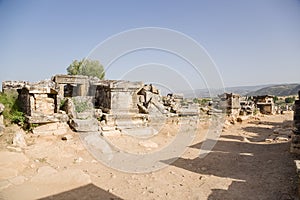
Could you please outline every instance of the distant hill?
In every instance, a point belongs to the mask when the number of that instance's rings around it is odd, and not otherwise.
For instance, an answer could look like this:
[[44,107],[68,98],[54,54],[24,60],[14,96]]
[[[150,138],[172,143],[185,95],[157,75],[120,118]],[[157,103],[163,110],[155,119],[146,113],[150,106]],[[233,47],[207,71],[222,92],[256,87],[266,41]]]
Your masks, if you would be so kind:
[[[271,86],[273,85],[259,85],[255,86],[245,86],[227,87],[225,88],[225,92],[229,93],[233,93],[242,95],[246,95],[251,92],[258,90],[265,87]],[[193,91],[184,91],[180,93],[183,93],[186,98],[199,97],[210,97],[210,93],[209,93],[208,89],[197,89]],[[219,94],[223,92],[217,92]]]
[[299,90],[300,90],[300,84],[281,84],[279,85],[274,85],[262,88],[255,91],[252,91],[246,94],[249,96],[266,95],[280,96],[284,96],[297,95]]
[[243,96],[248,94],[248,93],[256,91],[261,89],[264,88],[274,86],[271,84],[267,85],[263,85],[249,86],[245,86],[229,87],[225,88],[225,91],[228,93],[233,93],[238,94]]
[[[299,90],[300,90],[300,84],[280,84],[278,85],[270,84],[268,85],[247,86],[245,86],[229,87],[225,88],[225,92],[230,93],[241,94],[239,95],[246,96],[268,95],[279,96],[284,96],[297,95]],[[183,93],[186,98],[201,97],[210,97],[210,93],[209,93],[208,89],[197,89],[193,91],[184,91],[180,92]],[[217,94],[221,93],[223,92],[217,92]]]

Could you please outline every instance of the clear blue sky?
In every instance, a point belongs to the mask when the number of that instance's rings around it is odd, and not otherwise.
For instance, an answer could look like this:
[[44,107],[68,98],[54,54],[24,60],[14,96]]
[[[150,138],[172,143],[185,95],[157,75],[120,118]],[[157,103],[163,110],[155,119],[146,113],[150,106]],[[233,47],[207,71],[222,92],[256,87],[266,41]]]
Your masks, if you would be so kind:
[[110,36],[129,29],[144,27],[162,27],[176,30],[193,38],[206,49],[216,64],[226,86],[255,85],[273,83],[289,83],[300,82],[300,0],[227,0],[163,1],[159,0],[145,1],[136,0],[118,1],[82,1],[64,0],[34,1],[0,0],[0,81],[7,80],[23,80],[36,81],[48,78],[55,74],[66,73],[66,67],[75,59],[85,58],[93,48]]

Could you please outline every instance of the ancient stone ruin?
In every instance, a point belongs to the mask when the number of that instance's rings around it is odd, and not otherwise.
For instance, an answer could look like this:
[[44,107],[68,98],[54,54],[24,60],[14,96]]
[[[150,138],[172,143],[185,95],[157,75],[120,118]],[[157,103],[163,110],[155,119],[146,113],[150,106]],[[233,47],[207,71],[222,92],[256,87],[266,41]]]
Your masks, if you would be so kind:
[[253,97],[253,101],[254,101],[256,106],[260,111],[263,114],[275,114],[275,110],[274,97],[269,95],[266,95],[262,96],[255,96]]
[[219,95],[219,97],[221,101],[224,105],[221,106],[226,109],[226,112],[228,115],[235,116],[235,117],[239,115],[241,110],[240,99],[240,95],[235,94],[231,93],[224,93],[223,95]]
[[[133,129],[135,130],[139,128],[149,129],[149,123],[155,126],[155,123],[160,123],[170,116],[178,116],[178,113],[184,114],[186,111],[180,107],[180,103],[183,99],[183,95],[170,94],[166,97],[161,96],[159,90],[150,84],[146,85],[142,82],[133,82],[121,80],[102,80],[79,75],[54,75],[51,80],[34,83],[30,83],[23,81],[9,81],[3,82],[3,92],[10,91],[17,91],[22,110],[26,118],[26,122],[31,126],[40,125],[34,129],[34,133],[41,134],[44,132],[51,133],[57,130],[65,130],[67,123],[73,129],[80,132],[95,131],[99,131],[107,134],[117,131],[129,132]],[[157,130],[148,130],[151,132],[157,132]]]
[[13,91],[17,91],[15,90],[20,89],[24,87],[30,83],[26,81],[3,81],[2,84],[2,92],[7,92],[12,90]]
[[182,94],[169,94],[166,96],[162,96],[157,88],[151,84],[145,84],[142,82],[133,82],[122,80],[102,80],[80,75],[55,75],[49,80],[41,81],[37,83],[30,83],[26,81],[3,81],[2,86],[2,92],[14,91],[18,93],[18,97],[28,125],[35,127],[33,132],[37,134],[48,133],[63,134],[69,125],[74,130],[80,132],[94,132],[98,131],[104,134],[121,133],[119,132],[129,133],[137,130],[155,133],[159,130],[159,124],[163,123],[166,119],[172,117],[199,116],[200,110],[209,115],[225,112],[229,116],[236,122],[238,116],[242,115],[253,115],[254,109],[258,109],[263,114],[274,114],[275,109],[273,97],[268,95],[253,97],[253,102],[247,98],[243,100],[240,95],[231,93],[225,93],[212,100],[208,106],[202,107],[195,103],[184,98]]
[[17,90],[19,95],[18,98],[22,106],[22,111],[25,113],[27,122],[31,124],[40,124],[52,122],[56,122],[61,121],[60,117],[62,117],[63,113],[60,113],[57,102],[57,97],[58,93],[53,82],[49,81],[43,81],[38,83],[32,84],[28,84],[21,88]]

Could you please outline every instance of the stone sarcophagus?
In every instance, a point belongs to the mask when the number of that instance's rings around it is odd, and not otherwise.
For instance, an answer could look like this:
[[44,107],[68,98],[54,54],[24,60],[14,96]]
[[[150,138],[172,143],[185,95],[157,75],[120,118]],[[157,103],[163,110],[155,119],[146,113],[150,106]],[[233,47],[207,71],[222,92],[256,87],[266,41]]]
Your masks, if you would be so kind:
[[49,122],[48,117],[52,116],[58,112],[57,96],[58,94],[57,90],[55,90],[54,83],[52,82],[39,82],[41,83],[27,85],[21,89],[17,89],[19,94],[18,99],[21,104],[22,111],[23,111],[29,123],[45,123]]
[[96,86],[95,97],[95,106],[101,108],[104,112],[108,112],[113,114],[120,113],[138,113],[138,109],[137,105],[138,101],[138,96],[137,92],[145,85],[141,82],[118,81],[113,80],[103,81],[99,82]]

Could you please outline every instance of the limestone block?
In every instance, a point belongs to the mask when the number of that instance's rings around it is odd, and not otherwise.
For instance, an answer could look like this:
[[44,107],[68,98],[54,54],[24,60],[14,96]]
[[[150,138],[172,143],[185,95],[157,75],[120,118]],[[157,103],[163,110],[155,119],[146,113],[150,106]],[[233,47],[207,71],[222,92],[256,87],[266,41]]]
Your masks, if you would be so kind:
[[69,130],[69,126],[65,123],[62,123],[59,122],[55,123],[50,123],[43,125],[41,125],[33,129],[33,133],[39,135],[45,135],[43,136],[50,135],[62,135],[66,134]]
[[27,146],[24,136],[24,133],[20,132],[18,132],[14,135],[13,140],[13,145],[19,147],[21,147],[22,148]]
[[75,131],[80,132],[95,132],[99,131],[98,121],[95,119],[87,119],[83,120],[77,119],[72,119],[70,123],[70,125]]

